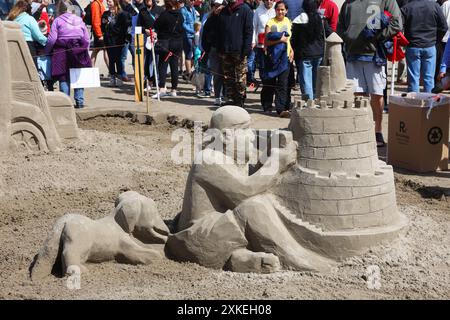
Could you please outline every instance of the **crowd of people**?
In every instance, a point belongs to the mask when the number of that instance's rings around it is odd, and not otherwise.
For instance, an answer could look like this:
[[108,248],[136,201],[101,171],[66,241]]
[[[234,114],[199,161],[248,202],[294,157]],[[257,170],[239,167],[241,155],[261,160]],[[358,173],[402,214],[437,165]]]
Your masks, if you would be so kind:
[[[450,17],[450,2],[429,0],[379,0],[344,1],[341,8],[331,0],[165,0],[161,4],[154,0],[91,0],[89,6],[83,8],[74,0],[55,0],[56,10],[50,10],[49,0],[16,0],[13,8],[8,8],[7,19],[21,24],[24,35],[38,68],[51,59],[51,74],[40,73],[47,90],[53,90],[54,81],[58,81],[60,90],[70,94],[69,68],[95,66],[101,50],[109,72],[110,86],[121,86],[123,81],[131,81],[124,69],[130,51],[132,58],[135,51],[133,40],[135,27],[141,27],[145,37],[144,70],[148,90],[158,89],[153,93],[154,98],[177,96],[179,76],[186,80],[195,79],[196,93],[199,98],[209,98],[213,92],[215,105],[233,104],[244,107],[248,89],[261,87],[260,96],[262,110],[269,113],[274,109],[280,117],[289,117],[292,104],[290,91],[298,84],[305,99],[316,99],[315,86],[317,71],[324,58],[325,40],[334,31],[344,40],[343,53],[346,62],[347,78],[355,80],[356,93],[370,96],[378,146],[384,145],[381,124],[386,92],[386,62],[393,54],[393,39],[401,36],[403,47],[397,48],[398,56],[407,56],[398,65],[397,82],[407,85],[409,92],[418,92],[422,80],[424,92],[437,92],[443,89],[439,81],[445,76],[450,55],[450,47],[446,47]],[[83,89],[75,89],[74,96],[77,109],[84,106]],[[169,92],[166,83],[169,66],[171,87]]]

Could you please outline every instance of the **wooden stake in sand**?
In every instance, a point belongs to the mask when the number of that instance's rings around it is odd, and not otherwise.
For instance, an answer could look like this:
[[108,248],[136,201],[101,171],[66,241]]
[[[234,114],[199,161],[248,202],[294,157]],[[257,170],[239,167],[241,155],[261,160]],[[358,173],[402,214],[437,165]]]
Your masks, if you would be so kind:
[[144,59],[143,50],[144,40],[141,27],[136,27],[135,31],[134,45],[135,43],[135,102],[142,102],[143,100],[144,73],[144,62],[143,57]]

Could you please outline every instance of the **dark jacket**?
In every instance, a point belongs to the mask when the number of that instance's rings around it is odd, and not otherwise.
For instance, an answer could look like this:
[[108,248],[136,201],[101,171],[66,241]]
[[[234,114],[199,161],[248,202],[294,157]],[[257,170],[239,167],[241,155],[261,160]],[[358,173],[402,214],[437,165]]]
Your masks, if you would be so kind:
[[410,43],[408,47],[426,48],[434,46],[441,41],[448,29],[447,22],[439,5],[433,1],[411,0],[401,8],[404,24],[404,34]]
[[123,10],[127,12],[132,16],[135,16],[137,13],[135,9],[133,8],[135,7],[139,12],[139,10],[135,5],[134,7],[132,6],[134,5],[130,4],[121,3],[121,6],[122,10]]
[[137,25],[142,27],[147,30],[154,27],[154,24],[156,20],[156,16],[150,11],[150,12],[145,8],[140,10],[138,18]]
[[217,47],[219,53],[230,53],[239,54],[243,57],[247,56],[250,52],[251,48],[253,33],[253,13],[249,6],[245,4],[241,1],[241,3],[236,5],[236,7],[232,10],[230,4],[221,10],[218,18]]
[[[402,20],[400,10],[395,0],[354,0],[344,2],[340,11],[337,32],[344,42],[346,54],[355,55],[375,55],[377,48],[377,42],[382,42],[393,37],[397,33],[402,30]],[[379,8],[382,12],[387,11],[392,14],[388,27],[384,29],[373,39],[367,39],[362,32],[375,13],[375,8]],[[371,5],[373,10],[369,10]]]
[[154,18],[158,18],[161,14],[161,13],[165,11],[165,8],[161,6],[159,6],[155,4],[153,4],[153,6],[151,10],[151,13],[156,17]]
[[294,59],[305,59],[310,58],[323,57],[325,48],[325,38],[329,36],[333,31],[326,20],[323,20],[323,27],[320,32],[314,35],[314,38],[310,39],[306,37],[307,30],[311,27],[309,22],[307,22],[307,17],[306,13],[303,13],[294,20],[292,26],[291,46],[294,51]]
[[102,19],[102,23],[101,28],[104,35],[104,41],[106,46],[123,45],[125,42],[130,40],[131,15],[126,11],[122,10],[119,14],[114,17],[112,16],[110,10],[103,12]]
[[217,48],[218,42],[218,38],[217,34],[219,25],[218,26],[219,16],[214,14],[210,14],[207,19],[203,27],[201,42],[203,50],[208,54],[212,47],[213,48]]
[[174,52],[179,52],[182,48],[182,43],[184,30],[183,25],[183,17],[180,10],[165,10],[156,20],[154,24],[154,28],[157,34],[158,40],[168,40],[168,49]]

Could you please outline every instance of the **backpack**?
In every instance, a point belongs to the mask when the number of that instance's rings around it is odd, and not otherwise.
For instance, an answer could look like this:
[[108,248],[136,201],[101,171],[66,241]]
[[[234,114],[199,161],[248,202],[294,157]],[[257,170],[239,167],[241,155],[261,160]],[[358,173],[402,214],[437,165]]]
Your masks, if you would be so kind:
[[90,2],[84,9],[85,14],[83,18],[84,23],[87,25],[92,25],[92,7],[93,3],[97,2],[99,0],[95,0],[91,2]]
[[84,23],[87,25],[92,25],[92,10],[91,6],[92,2],[90,2],[84,9],[85,14],[83,18]]

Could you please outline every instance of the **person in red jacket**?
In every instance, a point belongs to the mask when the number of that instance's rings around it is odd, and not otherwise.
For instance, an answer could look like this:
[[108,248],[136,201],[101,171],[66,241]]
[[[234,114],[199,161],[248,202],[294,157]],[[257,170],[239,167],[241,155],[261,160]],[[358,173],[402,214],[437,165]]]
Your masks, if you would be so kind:
[[39,22],[40,21],[45,21],[46,27],[49,32],[50,28],[49,17],[47,12],[47,8],[49,4],[49,0],[34,0],[32,1],[36,4],[32,4],[32,14],[35,19]]
[[105,7],[102,0],[91,0],[91,10],[92,28],[92,32],[94,36],[94,44],[91,57],[92,66],[95,66],[96,61],[98,53],[103,50],[104,61],[107,66],[109,66],[109,61],[108,57],[107,52],[104,48],[105,47],[102,29],[101,28],[102,23],[101,19],[103,14],[105,11]]
[[321,0],[320,2],[319,11],[326,20],[333,31],[336,31],[338,22],[339,15],[339,11],[338,7],[334,1],[330,0]]

